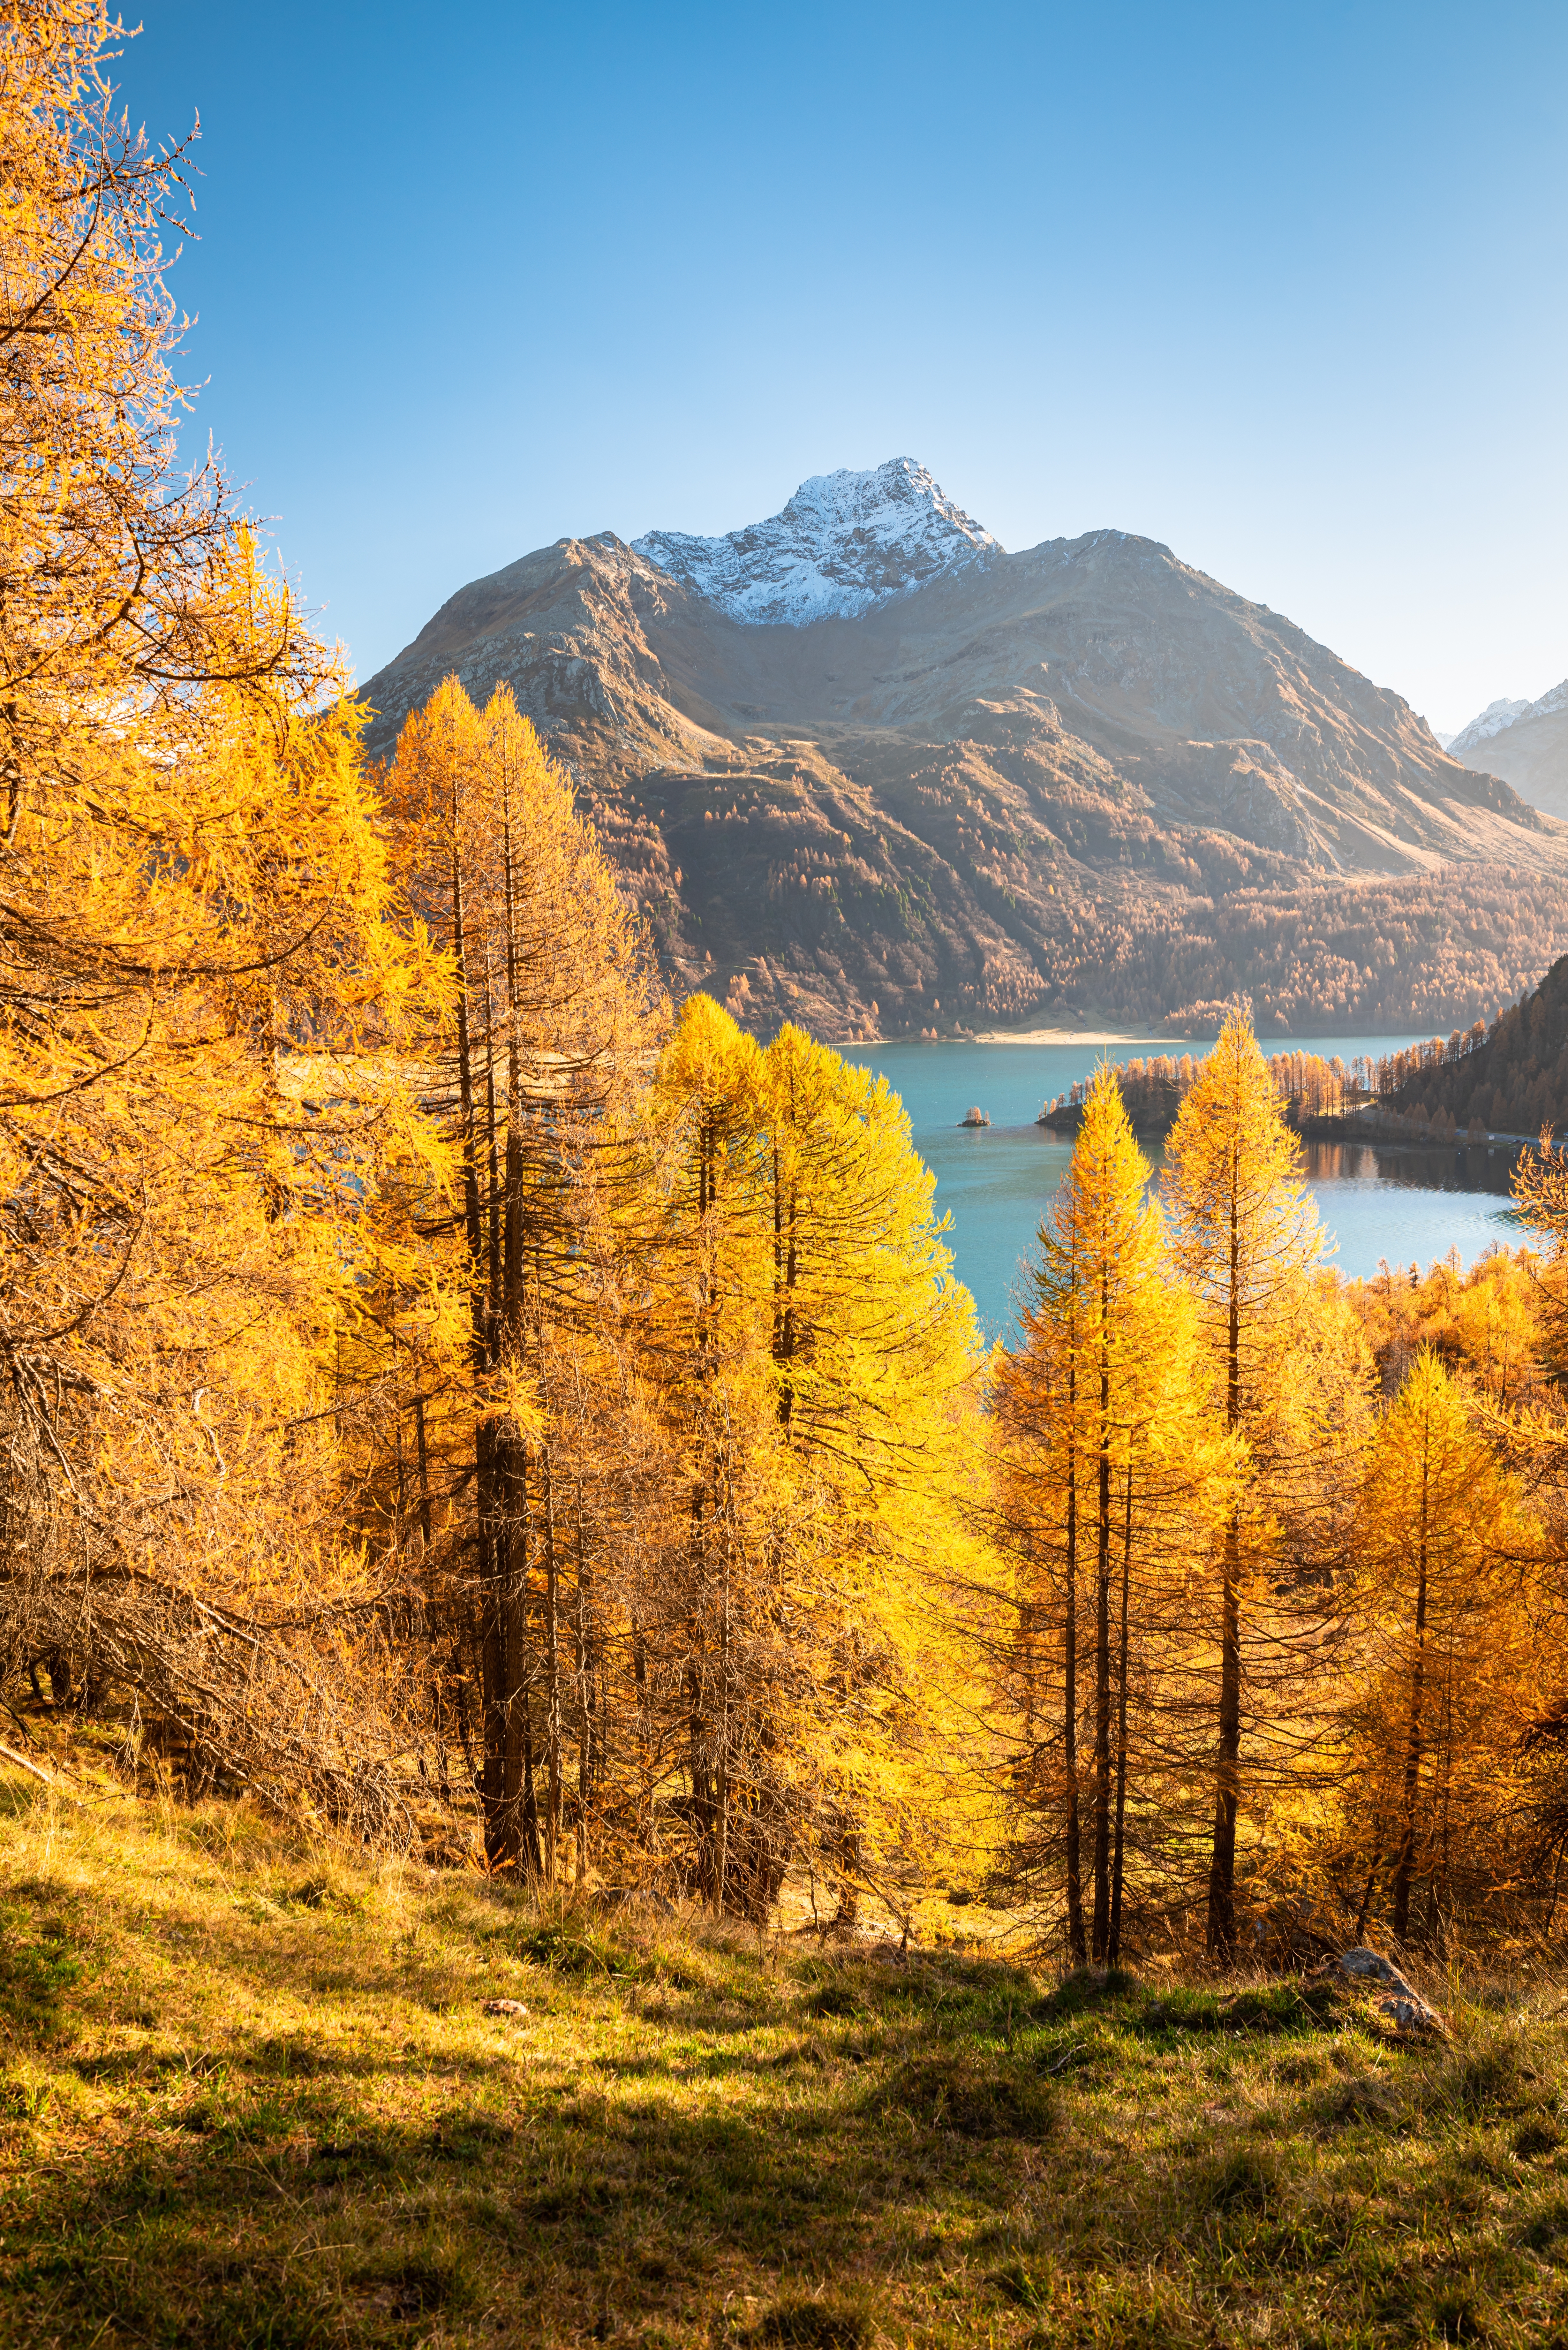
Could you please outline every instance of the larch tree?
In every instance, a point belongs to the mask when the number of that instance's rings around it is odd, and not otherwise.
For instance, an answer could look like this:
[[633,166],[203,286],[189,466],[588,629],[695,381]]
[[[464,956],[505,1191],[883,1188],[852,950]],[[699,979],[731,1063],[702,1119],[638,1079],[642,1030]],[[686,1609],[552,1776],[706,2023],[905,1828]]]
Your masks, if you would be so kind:
[[[59,1695],[86,1700],[107,1678],[130,1686],[148,1713],[178,1719],[203,1769],[307,1786],[341,1814],[384,1818],[385,1780],[324,1658],[368,1619],[351,1552],[336,1541],[337,1464],[328,1430],[337,1336],[356,1280],[362,1205],[389,1158],[440,1156],[383,1051],[412,1001],[441,987],[439,965],[403,924],[337,660],[312,639],[209,465],[182,478],[175,449],[177,318],[165,286],[162,236],[179,210],[181,154],[151,151],[116,118],[105,66],[118,29],[91,0],[32,0],[0,9],[0,143],[5,158],[0,350],[0,1348],[4,1355],[5,1633],[13,1661],[42,1649]],[[344,1604],[319,1655],[303,1630],[308,1600]]]
[[816,1530],[798,1549],[800,1620],[809,1626],[813,1657],[808,1736],[814,1786],[809,1833],[836,1855],[846,1923],[862,1884],[890,1882],[931,1846],[934,1814],[951,1799],[929,1763],[959,1731],[949,1719],[964,1678],[944,1598],[962,1536],[963,1498],[979,1447],[979,1353],[971,1300],[952,1277],[931,1176],[912,1148],[908,1116],[888,1086],[786,1024],[765,1050],[761,1070],[764,1206],[771,1222],[770,1351],[794,1513]]
[[1235,1953],[1237,1836],[1243,1786],[1242,1739],[1248,1659],[1252,1659],[1255,1700],[1283,1725],[1299,1717],[1299,1688],[1292,1690],[1293,1670],[1312,1648],[1292,1642],[1289,1607],[1277,1605],[1274,1574],[1282,1555],[1282,1519],[1295,1511],[1307,1541],[1313,1507],[1343,1490],[1336,1440],[1341,1432],[1353,1443],[1357,1369],[1347,1332],[1314,1279],[1324,1244],[1315,1209],[1301,1178],[1299,1148],[1246,1016],[1232,1012],[1183,1102],[1169,1138],[1162,1191],[1174,1260],[1197,1306],[1204,1371],[1211,1401],[1237,1453],[1239,1483],[1220,1536],[1213,1710],[1213,1818],[1209,1870],[1207,1941],[1210,1954],[1228,1961]]
[[1442,1937],[1442,1904],[1456,1884],[1507,1877],[1523,1805],[1520,1794],[1523,1732],[1540,1704],[1543,1646],[1535,1631],[1539,1537],[1527,1516],[1520,1486],[1480,1421],[1475,1401],[1430,1348],[1422,1348],[1379,1424],[1368,1461],[1356,1532],[1357,1596],[1362,1617],[1352,1707],[1354,1790],[1366,1865],[1357,1925],[1363,1928],[1379,1877],[1386,1880],[1394,1938],[1409,1939],[1414,1893],[1426,1887],[1429,1929]]
[[[1152,1666],[1164,1608],[1147,1571],[1160,1555],[1159,1521],[1211,1484],[1220,1452],[1195,1404],[1193,1317],[1189,1299],[1172,1281],[1162,1219],[1112,1070],[1102,1068],[1092,1083],[1069,1170],[1041,1231],[1022,1348],[1000,1362],[998,1418],[1004,1542],[1019,1562],[1018,1641],[1010,1674],[1023,1721],[1023,1808],[1060,1808],[1068,1950],[1076,1961],[1114,1962],[1120,1953],[1126,1870],[1130,1668],[1135,1654]],[[1059,1690],[1059,1726],[1042,1742],[1038,1722],[1042,1674]],[[1085,1931],[1083,1848],[1085,1783],[1092,1911]],[[1042,1742],[1060,1752],[1059,1772],[1043,1771]],[[1090,1757],[1086,1773],[1079,1758],[1085,1731]]]
[[664,1590],[645,1595],[640,1612],[665,1690],[665,1711],[685,1780],[697,1885],[715,1909],[764,1915],[782,1877],[788,1843],[790,1728],[804,1692],[799,1653],[776,1590],[788,1583],[795,1534],[783,1461],[786,1439],[772,1376],[770,1250],[760,1049],[722,1006],[701,993],[687,1002],[656,1074],[653,1100],[662,1164],[654,1278],[644,1340],[680,1503],[671,1520]]
[[457,1635],[478,1658],[481,1792],[490,1866],[556,1877],[564,1850],[568,1715],[575,1715],[579,1752],[577,1849],[585,1845],[594,1627],[587,1589],[592,1572],[582,1462],[570,1433],[598,1415],[584,1392],[604,1379],[618,1392],[618,1194],[632,1180],[628,1129],[665,1014],[637,924],[566,780],[503,685],[482,713],[452,677],[403,726],[387,787],[413,905],[450,959],[455,983],[445,1024],[430,1041],[424,1094],[458,1163],[458,1197],[410,1202],[412,1229],[436,1249],[441,1274],[467,1300],[464,1363],[432,1358],[413,1399],[424,1445],[441,1459],[442,1521]]

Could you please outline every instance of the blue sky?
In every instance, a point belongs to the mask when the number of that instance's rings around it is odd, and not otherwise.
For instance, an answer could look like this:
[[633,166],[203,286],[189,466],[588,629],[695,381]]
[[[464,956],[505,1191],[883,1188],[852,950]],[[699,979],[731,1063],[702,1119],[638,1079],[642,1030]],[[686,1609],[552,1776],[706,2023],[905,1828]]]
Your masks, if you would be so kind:
[[1449,730],[1498,694],[1536,696],[1568,672],[1568,7],[1551,5],[1056,5],[566,6],[150,0],[119,72],[131,115],[162,135],[202,117],[197,226],[172,284],[197,320],[185,372],[206,382],[197,411],[321,618],[367,677],[461,584],[565,533],[727,529],[774,511],[805,474],[910,454],[1012,548],[1104,525],[1138,531],[1298,621]]

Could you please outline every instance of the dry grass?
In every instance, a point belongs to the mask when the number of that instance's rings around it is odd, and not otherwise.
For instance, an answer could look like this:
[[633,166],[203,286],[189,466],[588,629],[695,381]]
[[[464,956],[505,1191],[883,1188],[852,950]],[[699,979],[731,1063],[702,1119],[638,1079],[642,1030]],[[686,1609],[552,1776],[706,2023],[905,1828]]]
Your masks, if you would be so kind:
[[[1456,2034],[1449,2047],[1400,2047],[1339,1995],[1287,1983],[1221,1990],[1042,1981],[1007,1962],[949,1957],[905,1969],[622,1913],[549,1914],[473,1878],[355,1864],[220,1803],[182,1813],[112,1794],[78,1809],[15,1775],[0,1780],[0,2136],[5,2154],[0,2341],[20,2345],[270,2345],[630,2342],[668,2345],[1200,2345],[1568,2344],[1568,2152],[1557,2091],[1564,2040],[1555,1995],[1447,1986]],[[525,2020],[486,2017],[490,1997],[522,2000]]]

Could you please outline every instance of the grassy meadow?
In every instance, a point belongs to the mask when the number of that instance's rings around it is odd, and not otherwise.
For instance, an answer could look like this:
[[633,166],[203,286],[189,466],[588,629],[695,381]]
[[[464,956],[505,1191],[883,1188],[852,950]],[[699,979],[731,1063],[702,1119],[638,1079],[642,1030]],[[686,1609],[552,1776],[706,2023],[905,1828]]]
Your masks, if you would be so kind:
[[1558,1988],[1448,1981],[1449,2042],[1400,2045],[1347,1991],[1300,1981],[1147,1986],[1132,1977],[1064,1981],[952,1947],[898,1963],[798,1936],[771,1939],[628,1907],[557,1909],[464,1874],[355,1861],[229,1804],[157,1804],[99,1786],[79,1805],[13,1773],[0,1780],[1,2342],[21,2345],[159,2344],[296,2350],[325,2344],[963,2345],[1568,2344],[1568,2132],[1558,2110],[1565,2003]]

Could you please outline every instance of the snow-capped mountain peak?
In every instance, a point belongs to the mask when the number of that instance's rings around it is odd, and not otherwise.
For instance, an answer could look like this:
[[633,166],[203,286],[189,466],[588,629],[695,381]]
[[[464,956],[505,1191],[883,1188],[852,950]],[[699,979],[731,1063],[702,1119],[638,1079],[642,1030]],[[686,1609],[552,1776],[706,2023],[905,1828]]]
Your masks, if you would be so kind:
[[871,471],[837,471],[805,481],[777,515],[717,538],[656,530],[635,542],[637,552],[743,623],[802,625],[830,616],[849,617],[908,594],[932,580],[1003,551],[999,541],[946,497],[929,472],[908,459],[895,459]]
[[1535,701],[1497,699],[1446,745],[1452,755],[1461,757],[1518,723],[1522,719],[1547,715],[1568,708],[1568,678]]

